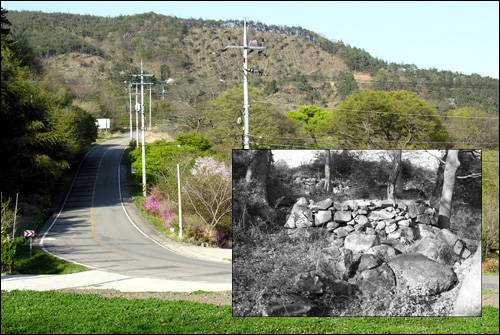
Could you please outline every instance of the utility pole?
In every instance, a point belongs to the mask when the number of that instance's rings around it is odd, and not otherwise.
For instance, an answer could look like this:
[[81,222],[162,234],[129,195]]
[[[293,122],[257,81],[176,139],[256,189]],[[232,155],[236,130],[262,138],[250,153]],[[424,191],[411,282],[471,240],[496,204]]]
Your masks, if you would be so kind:
[[164,101],[165,94],[166,92],[164,88],[164,87],[163,85],[161,93],[162,97],[162,101]]
[[146,197],[146,176],[145,147],[145,136],[144,115],[144,80],[143,63],[141,58],[141,115],[142,137],[142,170],[143,192],[143,196]]
[[[143,63],[141,58],[141,75],[131,75],[134,76],[140,76],[141,82],[140,81],[141,89],[141,102],[140,107],[141,115],[142,137],[142,184],[143,196],[146,197],[146,168],[145,137],[145,131],[144,118],[145,114],[144,107],[144,85],[151,85],[154,83],[144,83],[144,77],[149,76],[153,77],[155,75],[149,74],[144,74],[143,69]],[[137,100],[137,95],[136,98]]]
[[149,130],[153,129],[152,128],[152,115],[151,111],[152,107],[152,98],[151,93],[153,89],[152,90],[152,86],[150,86],[149,91],[150,92],[149,97]]
[[[132,108],[132,102],[131,98],[132,92],[131,94],[132,85],[131,78],[128,83],[129,85],[129,105],[130,123],[130,141],[134,140],[133,139],[133,125]],[[126,81],[123,83],[127,83]]]
[[149,101],[149,129],[151,132],[151,94],[152,88],[150,85],[150,89],[149,92],[150,90]]
[[129,82],[129,102],[130,126],[130,141],[134,140],[133,139],[133,125],[132,108],[132,104],[131,95],[132,95],[131,91],[132,87],[131,80]]
[[[130,122],[130,139],[132,142],[133,138],[133,120],[132,107],[132,103],[131,96],[134,95],[136,96],[136,102],[135,106],[136,114],[136,125],[137,129],[136,132],[137,136],[137,140],[136,145],[138,145],[138,108],[139,108],[137,100],[137,83],[132,82],[132,74],[128,82],[129,86],[129,102]],[[136,87],[135,93],[132,93],[132,88],[134,84]],[[123,82],[127,84],[127,81]]]
[[[222,50],[223,52],[229,49],[243,49],[244,64],[243,68],[244,90],[244,124],[243,149],[250,149],[249,140],[250,136],[249,131],[249,108],[248,85],[248,72],[254,73],[256,71],[248,69],[248,49],[251,53],[254,50],[259,50],[259,54],[266,48],[262,46],[249,46],[247,42],[246,18],[244,18],[244,29],[243,46],[233,46],[229,45],[224,47]],[[262,75],[262,71],[258,71],[259,74]],[[263,38],[262,43],[263,45]]]
[[137,83],[135,83],[136,89],[135,98],[136,96],[136,102],[135,107],[136,105],[135,111],[136,109],[136,146],[139,146],[139,122],[138,113],[140,109],[140,107],[138,103],[138,87]]

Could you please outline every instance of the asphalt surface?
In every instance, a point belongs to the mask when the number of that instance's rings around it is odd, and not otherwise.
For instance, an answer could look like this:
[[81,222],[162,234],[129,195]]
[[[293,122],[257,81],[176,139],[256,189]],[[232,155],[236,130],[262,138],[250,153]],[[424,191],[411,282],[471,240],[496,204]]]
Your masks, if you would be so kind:
[[488,289],[498,290],[499,288],[499,276],[482,276],[482,287]]
[[126,292],[165,292],[189,292],[198,290],[211,291],[231,290],[231,249],[219,249],[193,246],[179,243],[167,238],[149,223],[144,217],[133,201],[127,182],[128,173],[120,163],[121,156],[129,140],[128,136],[108,141],[91,150],[82,162],[61,211],[50,220],[50,224],[46,226],[35,240],[38,247],[53,255],[66,260],[89,267],[92,271],[66,275],[23,275],[1,276],[1,289],[10,290],[14,289],[47,290],[67,288],[111,288]]
[[[84,160],[67,197],[62,211],[50,220],[51,224],[46,227],[35,240],[39,247],[56,256],[89,267],[91,271],[65,275],[7,275],[1,277],[1,290],[47,290],[77,288],[90,288],[115,289],[124,292],[190,292],[199,290],[210,291],[220,291],[231,290],[231,250],[199,247],[179,243],[167,238],[156,230],[144,217],[133,201],[130,190],[127,186],[127,170],[118,163],[128,140],[128,136],[112,140],[94,148]],[[482,288],[499,290],[499,276],[482,276]]]

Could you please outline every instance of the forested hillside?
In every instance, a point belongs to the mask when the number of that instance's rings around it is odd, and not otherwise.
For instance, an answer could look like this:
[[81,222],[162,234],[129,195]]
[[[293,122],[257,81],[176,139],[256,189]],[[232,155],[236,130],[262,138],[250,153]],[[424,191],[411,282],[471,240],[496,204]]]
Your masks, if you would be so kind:
[[[12,35],[23,44],[30,45],[36,55],[55,72],[71,85],[81,85],[84,80],[106,87],[106,91],[118,93],[130,73],[138,73],[140,58],[144,60],[145,72],[155,74],[160,85],[170,78],[179,86],[190,87],[198,85],[204,86],[208,82],[220,92],[241,82],[242,54],[237,50],[220,51],[224,45],[243,45],[243,22],[238,20],[224,21],[211,21],[171,17],[152,13],[111,18],[57,13],[25,12],[11,11],[7,17],[12,23]],[[485,112],[498,115],[498,79],[431,69],[418,69],[415,65],[389,63],[371,56],[368,52],[340,41],[331,41],[315,33],[300,27],[269,26],[252,20],[248,23],[248,41],[264,39],[265,53],[249,55],[249,68],[263,70],[268,76],[251,75],[250,80],[251,86],[263,90],[267,94],[266,101],[275,104],[280,111],[291,110],[300,105],[316,105],[327,108],[333,108],[356,88],[390,91],[400,89],[417,92],[421,98],[438,107],[441,114],[453,108],[472,107]],[[156,93],[169,89],[169,86],[160,86]],[[123,107],[105,104],[104,109]]]
[[17,192],[22,194],[21,201],[26,201],[47,208],[51,202],[51,197],[55,184],[70,167],[75,162],[85,154],[97,137],[97,129],[94,117],[84,109],[73,104],[73,96],[67,88],[59,83],[48,80],[41,68],[37,66],[35,58],[9,36],[9,23],[5,18],[2,9],[1,60],[1,142],[1,183],[2,199],[15,196]]
[[[111,118],[111,128],[127,128],[137,95],[129,95],[144,62],[144,72],[153,83],[151,105],[146,91],[146,126],[151,112],[153,128],[166,131],[175,142],[158,141],[148,144],[148,171],[158,170],[163,179],[148,178],[149,204],[156,199],[153,193],[169,199],[177,182],[169,169],[181,162],[185,168],[184,174],[197,188],[183,190],[190,198],[191,216],[185,215],[194,238],[199,239],[199,228],[205,232],[204,238],[220,246],[223,236],[231,236],[231,181],[223,173],[209,178],[210,186],[200,182],[198,171],[219,171],[213,167],[222,165],[221,171],[226,171],[231,163],[232,149],[242,147],[243,89],[243,57],[240,49],[222,51],[225,45],[243,45],[243,21],[214,21],[178,18],[150,13],[130,16],[108,17],[54,13],[6,11],[2,10],[2,137],[1,192],[12,199],[19,191],[39,206],[48,207],[54,184],[97,138],[95,118]],[[499,79],[432,69],[418,69],[415,65],[390,63],[370,56],[368,52],[340,41],[332,41],[300,27],[269,26],[251,20],[247,23],[249,44],[266,46],[262,54],[256,51],[249,53],[250,148],[256,148],[427,149],[484,149],[482,172],[489,175],[483,186],[485,221],[492,232],[483,236],[498,236],[498,163],[498,135]],[[165,202],[168,214],[163,226],[170,229],[172,203]],[[218,201],[216,209],[201,205],[206,198]],[[133,165],[140,157],[138,146],[131,156]],[[200,215],[202,210],[224,220],[207,220],[208,215]],[[208,193],[211,185],[219,185],[215,196]],[[204,228],[197,227],[200,217],[205,221]],[[168,165],[163,158],[168,156],[173,159]],[[201,156],[207,161],[196,161]]]

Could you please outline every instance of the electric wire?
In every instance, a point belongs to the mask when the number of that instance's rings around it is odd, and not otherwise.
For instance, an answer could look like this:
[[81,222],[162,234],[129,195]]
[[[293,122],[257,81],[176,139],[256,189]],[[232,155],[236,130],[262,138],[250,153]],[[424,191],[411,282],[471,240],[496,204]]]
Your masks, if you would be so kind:
[[407,142],[403,140],[400,141],[396,140],[379,140],[373,139],[375,140],[359,139],[349,139],[349,140],[330,138],[315,138],[317,139],[309,138],[304,138],[282,137],[261,136],[253,135],[248,136],[260,139],[276,139],[299,140],[305,140],[328,141],[351,142],[362,142],[385,143],[398,143],[403,142],[409,144],[473,144],[480,145],[478,144],[485,145],[498,145],[498,142],[480,142],[448,141],[440,142],[438,141],[409,141]]
[[[332,108],[326,107],[316,107],[319,109],[327,110],[331,111],[350,112],[368,113],[377,114],[404,115],[402,116],[422,116],[429,117],[450,118],[473,119],[498,120],[500,119],[497,117],[481,117],[465,116],[443,115],[432,115],[426,114],[408,113],[386,112],[367,110],[343,109]],[[258,103],[275,105],[279,105],[283,106],[284,105],[304,107],[315,106],[317,105],[308,105],[306,106],[302,104],[292,103],[278,103],[263,101],[251,100],[250,103]]]

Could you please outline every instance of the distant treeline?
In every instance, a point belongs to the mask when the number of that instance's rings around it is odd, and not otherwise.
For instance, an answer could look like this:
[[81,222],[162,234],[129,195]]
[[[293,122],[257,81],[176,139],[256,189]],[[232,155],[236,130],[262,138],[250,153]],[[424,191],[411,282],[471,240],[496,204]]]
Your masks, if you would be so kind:
[[[171,70],[188,71],[192,77],[196,78],[196,71],[193,67],[193,60],[200,51],[200,47],[190,49],[187,40],[191,29],[205,27],[211,29],[200,39],[205,41],[224,36],[226,31],[214,32],[213,29],[242,28],[243,20],[218,20],[184,19],[156,14],[152,12],[130,16],[104,17],[60,13],[24,12],[9,11],[7,17],[12,23],[11,33],[21,43],[29,43],[35,53],[44,57],[74,52],[99,56],[115,62],[117,53],[125,57],[139,54],[142,59],[168,63]],[[388,91],[402,89],[416,92],[425,99],[438,105],[439,109],[444,112],[449,108],[473,107],[498,116],[499,107],[499,80],[489,77],[483,77],[477,74],[467,75],[449,71],[439,71],[435,68],[427,69],[418,69],[415,65],[391,63],[371,56],[368,52],[340,41],[333,41],[301,27],[292,27],[277,25],[266,25],[258,21],[247,21],[248,29],[258,32],[296,36],[314,44],[327,53],[338,56],[351,72],[363,72],[371,75],[372,79],[368,84],[371,89]],[[290,74],[298,73],[299,69],[290,69],[276,80],[287,85]],[[301,48],[301,43],[297,42],[297,48]],[[205,48],[210,49],[210,45],[204,44]],[[317,103],[312,97],[310,103]],[[277,64],[273,63],[272,67],[277,68]],[[316,80],[310,77],[309,82]]]

